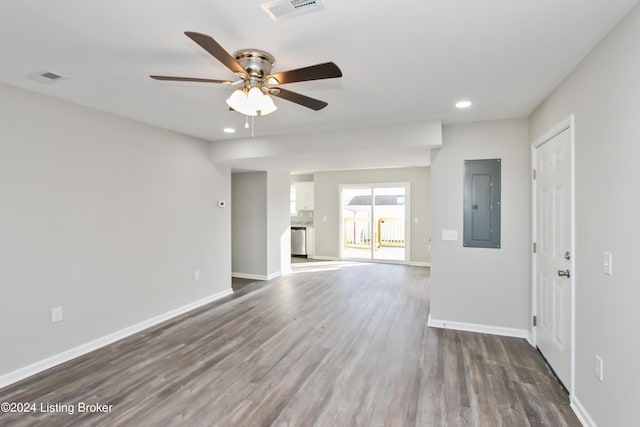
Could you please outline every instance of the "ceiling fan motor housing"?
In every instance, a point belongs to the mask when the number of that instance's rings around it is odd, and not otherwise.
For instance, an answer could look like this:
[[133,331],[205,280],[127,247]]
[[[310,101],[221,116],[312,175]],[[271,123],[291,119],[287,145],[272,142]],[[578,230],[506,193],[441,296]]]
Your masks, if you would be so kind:
[[247,72],[250,77],[254,77],[261,80],[266,76],[270,74],[272,68],[275,63],[275,58],[270,53],[255,49],[245,49],[235,52],[233,55],[238,62]]

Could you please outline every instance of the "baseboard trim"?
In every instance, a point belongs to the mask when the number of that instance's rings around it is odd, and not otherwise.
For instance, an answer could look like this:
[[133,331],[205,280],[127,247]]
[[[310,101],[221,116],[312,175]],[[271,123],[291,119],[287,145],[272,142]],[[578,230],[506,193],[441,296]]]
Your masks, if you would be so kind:
[[247,273],[232,272],[232,277],[234,278],[238,278],[256,280],[268,280],[267,276],[266,275],[246,274]]
[[309,258],[318,260],[333,261],[337,261],[341,260],[337,257],[325,256],[317,255],[313,255],[315,256],[307,257]]
[[269,275],[263,275],[249,274],[237,272],[232,272],[232,277],[234,278],[238,278],[254,280],[259,280],[264,281],[271,280],[282,275],[282,271],[278,271]]
[[427,267],[431,267],[431,263],[429,262],[417,262],[413,261],[408,263],[410,264],[408,265],[412,266]]
[[[408,261],[410,262],[400,261],[390,261],[392,262],[387,261],[386,263],[402,264],[406,265],[422,267],[431,267],[431,262]],[[308,256],[308,258],[317,260],[330,261],[340,261],[341,259],[337,257],[315,255],[313,256]],[[375,260],[364,260],[348,259],[344,261],[353,262],[368,262],[381,263],[385,263],[385,261]]]
[[488,325],[459,322],[433,319],[429,313],[428,322],[428,326],[436,328],[448,329],[487,334],[520,338],[524,338],[530,341],[530,334],[528,330],[502,327]]
[[531,332],[532,331],[527,331],[527,335],[526,338],[528,342],[532,347],[536,347],[535,342],[534,344],[533,336]]
[[0,389],[51,368],[108,345],[178,316],[225,297],[234,293],[231,288],[169,311],[136,324],[112,333],[44,359],[29,365],[0,376]]
[[282,275],[282,272],[280,271],[273,273],[269,275],[267,275],[267,280],[271,280],[278,277]]
[[571,398],[570,406],[577,417],[584,427],[597,427],[597,425],[588,412],[576,397]]

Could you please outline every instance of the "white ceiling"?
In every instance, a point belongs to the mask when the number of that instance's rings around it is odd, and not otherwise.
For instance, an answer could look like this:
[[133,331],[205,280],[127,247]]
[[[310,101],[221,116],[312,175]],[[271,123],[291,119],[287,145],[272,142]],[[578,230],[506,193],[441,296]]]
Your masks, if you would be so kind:
[[[187,30],[208,33],[231,53],[242,48],[258,48],[276,56],[274,71],[282,71],[333,60],[342,70],[344,78],[291,84],[285,88],[329,102],[328,107],[318,113],[276,97],[278,112],[256,119],[255,134],[261,136],[429,120],[451,123],[527,116],[638,0],[419,0],[400,2],[369,0],[322,0],[325,10],[274,23],[262,10],[258,0],[113,0],[101,2],[82,0],[1,0],[0,5],[0,82],[81,104],[211,141],[249,137],[242,114],[228,111],[224,101],[233,89],[225,85],[164,82],[150,80],[149,74],[171,75],[233,80],[233,74],[182,33]],[[48,70],[68,77],[55,83],[41,83],[32,76]],[[466,97],[474,102],[469,110],[457,110],[453,103]],[[234,127],[239,130],[232,136],[223,133],[223,127]]]

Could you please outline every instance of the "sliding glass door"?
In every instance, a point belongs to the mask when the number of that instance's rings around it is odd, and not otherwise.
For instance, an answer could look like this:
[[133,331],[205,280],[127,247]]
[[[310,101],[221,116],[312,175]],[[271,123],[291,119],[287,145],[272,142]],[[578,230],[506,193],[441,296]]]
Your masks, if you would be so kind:
[[394,184],[341,185],[340,189],[341,199],[341,258],[346,259],[362,260],[407,261],[408,257],[407,248],[407,223],[409,202],[408,197],[408,183]]

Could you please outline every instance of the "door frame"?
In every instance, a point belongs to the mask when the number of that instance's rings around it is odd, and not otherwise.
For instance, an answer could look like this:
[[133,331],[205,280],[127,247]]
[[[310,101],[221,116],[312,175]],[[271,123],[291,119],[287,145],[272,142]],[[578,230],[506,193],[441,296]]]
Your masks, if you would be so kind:
[[[372,183],[338,184],[338,212],[339,252],[339,260],[367,262],[401,264],[410,264],[411,260],[411,253],[410,249],[411,241],[411,189],[410,182],[384,182],[382,183]],[[373,193],[373,188],[388,188],[390,187],[405,187],[405,198],[405,255],[404,260],[395,260],[377,259],[373,256],[367,260],[344,257],[344,243],[342,240],[344,233],[344,223],[342,214],[343,210],[342,201],[342,193],[344,188],[371,188]],[[372,195],[372,201],[375,200]],[[373,245],[372,247],[372,255],[373,253]]]
[[[571,154],[570,173],[570,206],[571,229],[570,250],[571,254],[570,267],[571,274],[570,281],[571,299],[570,304],[571,308],[570,319],[570,381],[567,385],[570,401],[573,402],[575,387],[575,315],[576,311],[575,284],[576,277],[575,262],[576,257],[575,232],[575,147],[575,135],[574,114],[570,116],[560,122],[531,143],[531,151],[532,173],[531,179],[532,191],[532,242],[536,242],[537,231],[536,227],[537,221],[537,193],[536,181],[533,174],[536,166],[538,148],[564,131],[569,129],[570,135],[570,150]],[[532,249],[531,292],[531,308],[532,316],[538,316],[537,296],[538,284],[536,278],[537,261],[536,254]],[[531,322],[531,344],[537,348],[537,329]]]

